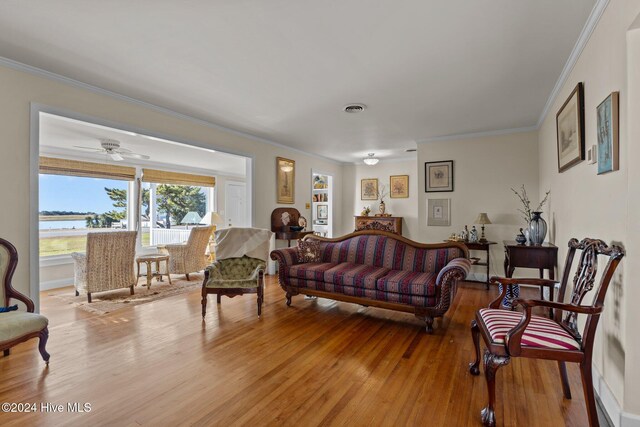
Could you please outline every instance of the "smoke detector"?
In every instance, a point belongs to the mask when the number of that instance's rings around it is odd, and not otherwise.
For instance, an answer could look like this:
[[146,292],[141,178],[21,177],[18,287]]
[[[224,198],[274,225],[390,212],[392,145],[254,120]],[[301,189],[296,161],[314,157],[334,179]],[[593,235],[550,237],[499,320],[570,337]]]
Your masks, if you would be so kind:
[[363,111],[366,109],[366,105],[359,103],[352,103],[354,104],[349,104],[343,107],[343,111],[347,113],[358,113]]

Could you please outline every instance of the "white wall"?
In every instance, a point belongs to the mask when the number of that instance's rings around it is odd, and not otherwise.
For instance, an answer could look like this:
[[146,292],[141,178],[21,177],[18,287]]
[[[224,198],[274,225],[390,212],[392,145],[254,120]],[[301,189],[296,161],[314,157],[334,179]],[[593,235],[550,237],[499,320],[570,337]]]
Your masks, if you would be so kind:
[[[532,199],[533,204],[537,204],[538,184],[538,169],[537,136],[536,132],[527,132],[462,139],[418,143],[419,197],[419,234],[422,241],[437,242],[446,239],[453,233],[458,233],[467,225],[470,230],[479,212],[486,212],[492,223],[484,228],[487,239],[499,243],[491,246],[491,258],[490,275],[504,275],[503,261],[504,255],[503,240],[513,240],[518,233],[518,229],[525,226],[518,213],[519,201],[509,188],[518,188],[524,184]],[[441,161],[454,160],[454,192],[425,193],[424,162]],[[427,226],[427,199],[451,199],[451,226]],[[479,280],[486,280],[486,270],[482,267],[474,268],[474,277]],[[515,270],[517,275],[527,274],[531,277],[531,272]],[[484,254],[474,253],[472,255],[484,257]]]
[[[605,301],[606,307],[597,335],[595,347],[594,366],[605,382],[601,394],[612,394],[617,402],[605,402],[605,406],[617,403],[625,411],[640,414],[640,370],[640,343],[637,338],[637,325],[640,320],[636,306],[640,298],[640,289],[636,283],[640,270],[638,221],[640,210],[637,200],[640,193],[638,165],[640,158],[638,131],[636,126],[635,138],[630,137],[631,124],[628,119],[632,107],[636,113],[631,122],[637,123],[640,93],[636,87],[635,100],[631,98],[627,83],[629,77],[634,76],[638,85],[640,45],[635,45],[635,66],[627,62],[627,32],[640,12],[640,1],[611,0],[557,98],[542,123],[539,133],[539,145],[540,191],[550,188],[552,192],[550,211],[555,231],[555,242],[560,248],[559,257],[564,259],[566,243],[570,238],[597,237],[609,243],[618,242],[627,247],[627,257],[623,261]],[[596,128],[596,106],[613,91],[620,91],[620,170],[603,175],[597,176],[597,166],[583,162],[560,174],[557,169],[556,127],[555,116],[562,104],[578,82],[583,82],[585,91],[585,131],[587,148],[597,143]],[[617,426],[620,420],[612,416],[614,422]]]
[[370,206],[373,214],[378,213],[379,201],[361,200],[361,191],[360,187],[361,179],[372,178],[378,178],[379,184],[385,184],[388,190],[391,175],[409,175],[409,198],[395,198],[385,197],[386,212],[396,216],[403,216],[403,236],[413,240],[418,240],[419,235],[418,218],[418,185],[416,160],[398,161],[382,161],[374,166],[360,165],[344,165],[343,205],[343,234],[353,232],[355,226],[354,215],[359,215],[364,206]]

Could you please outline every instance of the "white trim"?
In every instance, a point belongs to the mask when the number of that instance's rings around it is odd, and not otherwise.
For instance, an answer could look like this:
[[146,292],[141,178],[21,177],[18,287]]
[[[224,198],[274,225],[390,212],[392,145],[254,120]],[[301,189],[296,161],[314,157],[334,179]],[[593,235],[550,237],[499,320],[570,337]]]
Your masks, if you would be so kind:
[[71,286],[73,286],[74,282],[74,278],[72,277],[70,278],[66,278],[48,281],[40,283],[40,291],[44,291],[54,289]]
[[597,0],[588,18],[558,79],[544,107],[536,125],[536,129],[539,129],[563,87],[586,45],[590,37],[597,25],[610,0]]
[[70,254],[63,255],[58,255],[39,257],[39,267],[43,268],[62,265],[72,264],[73,260]]
[[592,367],[593,373],[594,390],[596,394],[614,427],[640,427],[640,416],[638,415],[623,411],[614,395],[601,374],[595,366]]
[[[268,139],[220,125],[213,122],[198,118],[172,110],[168,108],[160,106],[86,83],[45,70],[0,56],[0,64],[9,68],[42,77],[99,94],[104,95],[162,113],[177,118],[193,122],[203,126],[226,132],[238,136],[284,149],[289,150],[336,164],[342,164],[342,162],[316,154],[308,152],[279,143]],[[149,136],[156,136],[148,133],[132,131],[138,133],[142,133]],[[176,141],[176,138],[169,138],[159,137],[161,138]],[[130,130],[124,127],[119,128],[123,130]],[[202,148],[211,148],[205,146]]]
[[443,141],[456,140],[469,139],[485,137],[496,136],[508,134],[532,132],[538,130],[538,126],[530,126],[528,127],[514,128],[471,133],[459,134],[446,135],[442,136],[434,137],[416,141],[417,145],[418,144]]

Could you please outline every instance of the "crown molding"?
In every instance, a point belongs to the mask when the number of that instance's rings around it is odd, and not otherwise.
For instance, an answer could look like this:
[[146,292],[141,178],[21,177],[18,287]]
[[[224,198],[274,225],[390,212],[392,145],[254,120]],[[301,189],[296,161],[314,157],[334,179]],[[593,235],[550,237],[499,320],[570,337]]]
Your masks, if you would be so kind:
[[454,134],[428,138],[416,141],[417,144],[421,144],[434,142],[469,139],[504,135],[509,134],[532,132],[538,130],[538,126],[531,126],[527,127],[515,128],[471,133],[459,134]]
[[557,81],[544,107],[535,128],[539,129],[557,98],[584,49],[591,35],[595,29],[606,8],[610,0],[597,0],[587,20]]
[[41,77],[95,93],[133,104],[176,118],[192,122],[199,125],[225,132],[257,142],[288,150],[339,165],[343,165],[346,163],[337,160],[296,148],[255,135],[220,125],[210,121],[198,118],[164,107],[160,106],[99,87],[49,71],[0,56],[0,65],[16,70]]

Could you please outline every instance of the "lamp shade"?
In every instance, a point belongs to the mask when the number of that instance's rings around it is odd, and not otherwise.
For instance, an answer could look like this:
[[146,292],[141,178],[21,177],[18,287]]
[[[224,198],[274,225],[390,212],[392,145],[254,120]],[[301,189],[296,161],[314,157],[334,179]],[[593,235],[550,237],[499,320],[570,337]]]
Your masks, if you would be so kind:
[[198,214],[197,212],[191,211],[190,211],[182,218],[181,223],[184,224],[198,224],[200,223],[202,219]]
[[200,224],[209,225],[218,225],[224,223],[224,220],[217,212],[213,211],[208,211],[202,219],[200,223]]
[[488,224],[492,224],[491,220],[488,218],[487,213],[479,213],[479,214],[475,221],[474,222],[475,224],[479,224],[483,225]]

